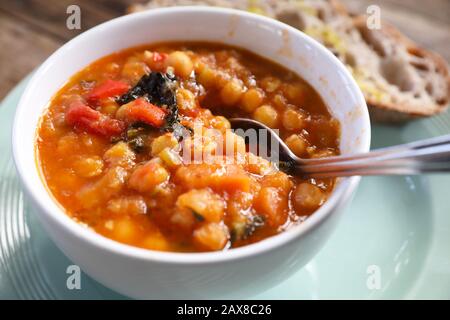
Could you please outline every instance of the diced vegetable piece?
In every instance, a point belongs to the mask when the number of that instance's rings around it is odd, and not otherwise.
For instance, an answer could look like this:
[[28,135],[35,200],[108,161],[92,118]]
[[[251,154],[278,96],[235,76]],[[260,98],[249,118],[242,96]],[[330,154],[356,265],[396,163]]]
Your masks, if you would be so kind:
[[262,186],[267,187],[272,187],[277,188],[287,193],[292,189],[293,185],[293,183],[290,178],[286,173],[279,171],[277,171],[272,174],[264,176],[261,182]]
[[121,81],[117,81],[109,79],[92,89],[88,94],[86,98],[89,103],[94,103],[102,99],[121,95],[128,91],[130,87],[127,83]]
[[233,164],[227,165],[215,165],[204,163],[199,164],[192,164],[178,168],[176,172],[176,179],[189,188],[195,188],[200,189],[209,187],[218,192],[226,191],[232,193],[237,191],[248,192],[250,191],[251,182],[251,178],[246,174],[244,170]]
[[234,192],[237,190],[244,192],[250,192],[250,185],[251,181],[250,177],[243,173],[237,173],[233,174],[228,172],[224,175],[219,175],[215,177],[212,177],[212,186],[218,189],[222,188],[229,192]]
[[155,162],[150,161],[145,164],[135,169],[131,176],[129,180],[129,184],[130,188],[134,189],[140,192],[149,192],[153,191],[156,186],[168,180],[169,176],[169,172],[160,164]]
[[115,167],[110,169],[98,180],[92,184],[86,186],[78,192],[77,197],[82,207],[86,209],[91,208],[107,201],[111,198],[115,196],[120,193],[125,183],[126,179],[128,175],[127,171],[121,167]]
[[257,197],[254,202],[254,207],[258,213],[264,216],[267,220],[268,224],[273,227],[280,226],[286,221],[287,217],[287,208],[288,210],[287,201],[287,196],[282,194],[278,188],[272,187],[263,187],[260,191]]
[[115,199],[110,200],[107,205],[107,209],[111,212],[117,214],[138,215],[147,213],[147,205],[142,196],[129,196],[127,197],[122,197]]
[[193,234],[193,239],[196,244],[202,249],[212,251],[223,250],[229,239],[229,235],[228,228],[224,224],[214,223],[208,223],[195,230]]
[[150,103],[143,98],[139,98],[120,107],[116,114],[116,118],[122,119],[128,122],[143,122],[152,126],[159,128],[164,124],[164,120],[167,114],[166,111]]
[[175,205],[182,208],[187,208],[191,209],[193,214],[196,215],[197,220],[205,220],[211,222],[220,222],[224,214],[225,204],[222,198],[208,189],[201,189],[199,190],[195,189],[190,191],[179,196]]
[[86,131],[93,134],[101,135],[106,137],[119,136],[124,130],[126,125],[122,121],[110,118],[84,104],[79,101],[74,101],[69,107],[66,112],[65,118],[67,123],[68,124],[79,130]]
[[170,219],[170,223],[177,228],[178,228],[178,231],[188,234],[190,234],[193,230],[195,226],[196,222],[198,222],[197,218],[191,209],[184,207],[176,207],[174,210],[172,215]]

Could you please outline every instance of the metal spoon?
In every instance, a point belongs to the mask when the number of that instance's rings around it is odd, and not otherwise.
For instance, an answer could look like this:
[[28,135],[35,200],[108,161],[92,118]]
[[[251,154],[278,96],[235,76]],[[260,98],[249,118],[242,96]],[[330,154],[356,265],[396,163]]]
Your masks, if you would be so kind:
[[275,141],[279,144],[278,153],[274,157],[273,153],[270,158],[278,158],[280,169],[290,174],[313,178],[379,175],[409,175],[427,173],[450,172],[450,135],[446,135],[390,147],[378,149],[365,153],[329,157],[308,159],[299,158],[292,152],[284,142],[272,129],[257,121],[244,118],[231,118],[230,122],[233,129],[253,129],[257,130],[264,129],[269,137],[268,141]]

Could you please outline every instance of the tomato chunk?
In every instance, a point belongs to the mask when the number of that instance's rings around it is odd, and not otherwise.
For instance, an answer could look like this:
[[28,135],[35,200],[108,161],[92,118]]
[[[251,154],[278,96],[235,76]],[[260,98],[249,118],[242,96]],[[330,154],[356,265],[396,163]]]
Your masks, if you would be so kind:
[[86,131],[93,134],[97,134],[102,136],[109,137],[120,135],[125,129],[125,123],[119,120],[113,119],[91,108],[80,101],[74,101],[68,108],[65,115],[65,119],[67,123],[77,129]]
[[117,117],[123,119],[130,121],[136,121],[143,122],[155,127],[160,127],[164,124],[164,120],[166,116],[167,112],[164,110],[150,103],[143,98],[139,98],[122,106],[117,112]]
[[94,103],[102,99],[114,96],[122,95],[128,91],[130,87],[127,83],[121,81],[117,81],[109,79],[92,89],[86,98],[89,103]]

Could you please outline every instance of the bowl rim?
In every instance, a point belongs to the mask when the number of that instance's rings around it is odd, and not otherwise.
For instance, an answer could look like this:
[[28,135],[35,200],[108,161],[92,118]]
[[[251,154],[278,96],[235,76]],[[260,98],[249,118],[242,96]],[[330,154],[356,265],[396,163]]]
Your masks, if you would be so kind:
[[[42,199],[37,197],[33,191],[33,185],[28,181],[25,166],[21,159],[20,142],[18,131],[20,127],[20,121],[25,113],[25,103],[38,78],[50,68],[54,59],[69,50],[74,43],[81,42],[92,34],[106,30],[113,24],[125,24],[134,19],[150,18],[155,15],[166,13],[211,13],[238,16],[286,30],[295,34],[297,40],[305,41],[333,61],[337,68],[348,80],[350,89],[356,97],[363,111],[362,119],[365,129],[359,144],[361,150],[368,151],[370,144],[370,122],[366,103],[363,94],[348,70],[331,52],[318,42],[301,31],[274,19],[244,11],[234,9],[203,6],[179,6],[154,9],[122,16],[102,23],[84,32],[70,40],[53,53],[38,69],[31,78],[20,99],[15,113],[12,131],[12,145],[14,162],[23,187],[27,194],[38,207],[38,215],[44,215],[55,224],[59,225],[64,232],[82,240],[98,249],[130,258],[160,263],[181,264],[212,264],[237,260],[248,258],[267,253],[289,244],[315,229],[331,216],[333,209],[348,200],[359,183],[360,177],[342,178],[338,185],[324,204],[303,222],[283,232],[255,243],[225,251],[181,253],[150,250],[129,245],[112,240],[77,222],[67,215],[46,186],[41,173],[37,173],[47,192],[48,198]],[[58,210],[53,210],[47,205],[48,201],[56,202]],[[37,162],[33,169],[39,171]],[[34,162],[36,162],[36,155],[33,150]]]

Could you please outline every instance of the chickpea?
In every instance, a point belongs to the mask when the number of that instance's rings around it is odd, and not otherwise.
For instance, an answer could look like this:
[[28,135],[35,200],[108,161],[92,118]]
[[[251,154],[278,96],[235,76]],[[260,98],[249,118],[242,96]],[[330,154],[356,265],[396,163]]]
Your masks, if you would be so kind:
[[119,107],[117,103],[108,99],[105,103],[102,103],[101,108],[101,112],[106,115],[114,117]]
[[158,155],[158,156],[164,163],[169,169],[174,168],[181,164],[182,164],[182,160],[179,154],[177,153],[173,150],[169,148],[164,148]]
[[178,140],[174,137],[172,133],[167,133],[165,134],[160,136],[153,140],[152,144],[151,145],[151,152],[152,156],[156,156],[166,148],[171,148],[169,149],[176,147],[178,144]]
[[188,113],[193,111],[197,106],[194,93],[193,94],[190,90],[179,88],[176,93],[177,100],[177,104],[180,111],[180,112],[184,113]]
[[250,113],[252,112],[261,105],[264,99],[264,92],[260,89],[256,88],[252,88],[245,93],[242,98],[241,104],[241,108],[245,111]]
[[168,57],[166,62],[167,66],[170,66],[174,68],[175,74],[183,78],[188,78],[191,74],[194,68],[194,67],[193,63],[191,59],[186,53],[180,51],[176,51],[171,53],[170,53]]
[[309,210],[313,210],[317,209],[320,205],[322,205],[325,200],[325,195],[320,188],[316,186],[309,183],[304,182],[299,184],[296,188],[293,195],[294,203],[295,208],[299,211],[303,209]]
[[231,82],[233,78],[228,73],[221,70],[218,70],[217,72],[217,76],[215,80],[215,86],[221,88],[225,87],[228,83],[230,80]]
[[275,106],[279,108],[286,108],[288,103],[287,102],[286,98],[281,94],[277,94],[272,98],[272,102],[274,105]]
[[214,128],[220,130],[226,130],[231,128],[231,124],[230,124],[229,120],[222,116],[215,116],[210,122],[213,127]]
[[286,144],[292,152],[298,156],[302,156],[304,154],[307,149],[307,142],[301,136],[297,134],[292,134],[294,135],[289,136],[285,141]]
[[271,106],[266,104],[257,108],[253,114],[253,118],[258,121],[259,121],[271,128],[276,128],[278,124],[278,112]]
[[168,180],[170,176],[169,172],[161,165],[157,163],[149,161],[145,164],[141,166],[136,168],[132,174],[128,182],[129,187],[142,193],[145,192],[150,192],[154,190],[156,186]]
[[217,72],[211,68],[207,66],[205,66],[200,72],[197,78],[198,82],[207,88],[210,88],[215,86],[217,78]]
[[234,79],[233,79],[227,83],[222,89],[220,93],[221,98],[224,104],[230,106],[235,105],[241,98],[244,92],[244,89],[242,84],[240,80]]
[[225,204],[223,199],[208,189],[193,189],[186,193],[180,195],[175,203],[178,208],[188,208],[195,212],[194,217],[195,215],[197,219],[204,220],[211,222],[220,222],[224,216]]
[[282,119],[282,123],[284,127],[288,130],[299,130],[303,128],[304,126],[304,120],[302,116],[298,111],[291,109],[287,109],[283,114]]

